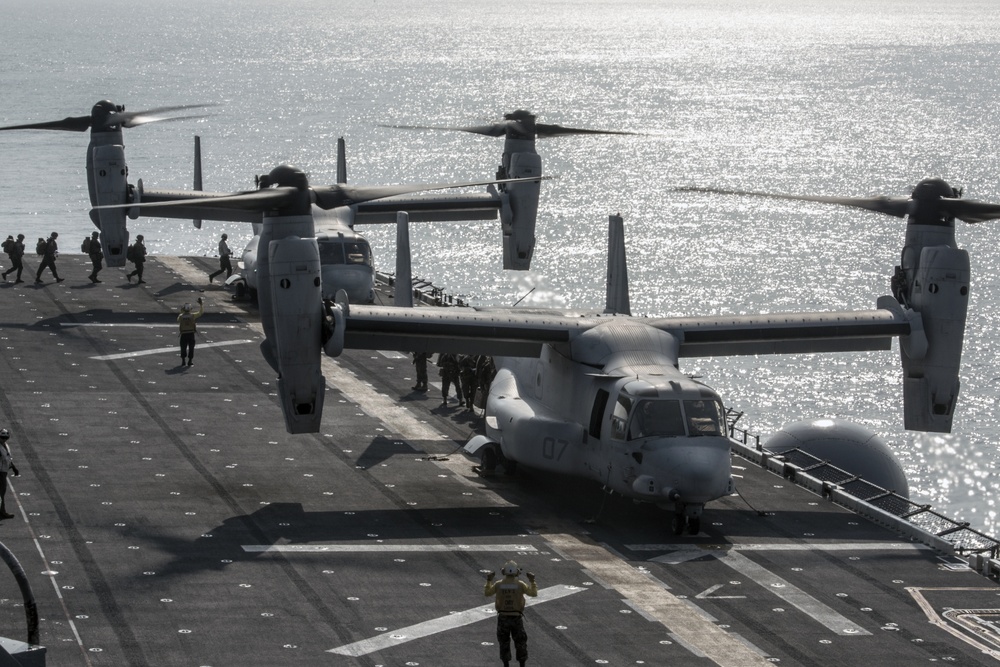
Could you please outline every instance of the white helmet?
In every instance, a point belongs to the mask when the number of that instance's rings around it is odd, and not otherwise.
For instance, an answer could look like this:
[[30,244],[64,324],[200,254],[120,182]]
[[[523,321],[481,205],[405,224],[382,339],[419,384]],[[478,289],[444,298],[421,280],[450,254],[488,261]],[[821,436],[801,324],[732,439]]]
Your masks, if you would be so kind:
[[504,576],[517,576],[521,571],[521,569],[515,561],[511,560],[505,563],[501,570]]

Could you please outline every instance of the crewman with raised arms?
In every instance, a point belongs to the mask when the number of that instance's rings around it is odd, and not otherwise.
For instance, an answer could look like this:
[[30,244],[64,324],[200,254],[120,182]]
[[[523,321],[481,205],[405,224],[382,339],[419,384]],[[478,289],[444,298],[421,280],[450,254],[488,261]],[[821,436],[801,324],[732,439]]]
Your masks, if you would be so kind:
[[505,563],[502,569],[503,578],[499,583],[494,583],[495,573],[491,571],[487,574],[487,579],[483,594],[488,597],[495,596],[495,608],[498,613],[497,636],[500,654],[504,667],[509,667],[511,658],[510,639],[514,640],[516,655],[519,665],[524,666],[528,657],[527,646],[527,635],[523,625],[523,611],[525,607],[525,595],[537,597],[537,587],[534,574],[530,572],[526,574],[529,584],[517,578],[522,569],[511,559]]

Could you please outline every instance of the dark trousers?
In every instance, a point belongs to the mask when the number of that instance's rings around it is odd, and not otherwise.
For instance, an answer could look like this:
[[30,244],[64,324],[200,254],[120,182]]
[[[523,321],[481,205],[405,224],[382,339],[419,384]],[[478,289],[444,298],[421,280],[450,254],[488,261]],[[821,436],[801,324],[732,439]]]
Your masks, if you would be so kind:
[[220,269],[210,274],[210,281],[225,271],[227,280],[231,276],[233,271],[229,255],[220,257]]
[[8,513],[5,506],[5,498],[8,486],[8,472],[0,472],[0,514]]
[[91,256],[92,266],[92,272],[90,275],[91,278],[96,279],[98,274],[103,268],[102,260],[102,256]]
[[192,332],[180,334],[180,353],[182,360],[186,357],[189,361],[193,359],[193,354],[195,346],[195,334]]
[[49,268],[54,278],[57,280],[59,279],[56,268],[54,257],[49,256],[45,256],[42,261],[37,271],[36,280],[41,280],[41,275],[44,269]]
[[460,381],[458,375],[454,375],[449,373],[441,374],[442,390],[443,399],[447,400],[451,384],[454,383],[457,397],[461,404],[463,401],[463,396]]
[[510,638],[514,641],[516,657],[519,662],[525,662],[528,656],[527,645],[527,635],[523,625],[523,619],[521,615],[512,616],[498,615],[497,638],[501,660],[508,663],[511,659]]
[[12,267],[6,271],[2,274],[5,279],[7,275],[16,271],[16,280],[21,280],[21,277],[23,269],[23,262],[22,258],[18,257],[19,258],[11,258]]
[[134,263],[135,268],[128,276],[129,278],[133,276],[137,276],[139,281],[143,281],[143,270],[144,260],[142,261],[138,261]]

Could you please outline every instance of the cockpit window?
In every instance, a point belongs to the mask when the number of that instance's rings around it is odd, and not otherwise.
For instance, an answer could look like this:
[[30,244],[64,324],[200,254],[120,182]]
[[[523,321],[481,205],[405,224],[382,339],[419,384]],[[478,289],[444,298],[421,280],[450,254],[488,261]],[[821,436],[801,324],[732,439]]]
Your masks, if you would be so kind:
[[716,436],[725,435],[724,428],[724,417],[721,406],[718,402],[711,400],[685,400],[684,409],[687,418],[689,434],[693,436]]
[[326,241],[319,243],[320,255],[321,264],[327,265],[334,264],[345,264],[344,253],[344,248],[343,243]]
[[620,439],[625,439],[626,435],[626,426],[630,408],[632,403],[631,399],[624,396],[619,396],[613,410],[611,418],[613,437]]
[[641,400],[636,403],[628,429],[628,440],[654,436],[685,436],[684,420],[682,416],[680,402],[676,400]]
[[349,242],[344,244],[344,249],[348,264],[359,264],[371,266],[372,264],[370,248],[366,243],[354,242]]
[[319,244],[321,264],[326,265],[344,264],[372,266],[372,259],[370,247],[366,242],[354,241],[341,242],[337,241],[321,241]]

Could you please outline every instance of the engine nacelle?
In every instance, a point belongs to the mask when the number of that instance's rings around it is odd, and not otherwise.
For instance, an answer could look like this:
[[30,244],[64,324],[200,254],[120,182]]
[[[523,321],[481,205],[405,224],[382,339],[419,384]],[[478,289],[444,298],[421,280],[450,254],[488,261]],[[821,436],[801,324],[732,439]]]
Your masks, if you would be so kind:
[[278,390],[283,406],[287,430],[291,433],[319,432],[325,389],[325,380],[320,369],[320,348],[322,343],[324,318],[319,250],[316,240],[291,236],[269,242],[269,278],[273,326],[272,347],[279,372]]
[[[506,184],[501,188],[503,204],[500,215],[503,237],[503,268],[510,270],[529,270],[535,242],[535,230],[540,192],[540,181]],[[542,177],[541,157],[534,151],[532,140],[529,152],[510,152],[505,158],[509,156],[509,161],[505,159],[506,177],[513,178]],[[508,140],[507,144],[529,143],[522,140]]]
[[[92,202],[95,206],[118,205],[127,203],[128,186],[124,147],[120,145],[101,145],[93,147],[90,161],[91,195]],[[129,235],[126,222],[126,209],[92,209],[90,213],[91,219],[101,232],[100,238],[106,264],[110,267],[121,267],[125,265]]]
[[927,342],[926,353],[921,356],[909,356],[914,352],[901,344],[901,355],[904,383],[904,427],[911,430],[947,433],[951,431],[953,416],[960,388],[959,373],[969,298],[970,268],[969,254],[964,250],[945,246],[932,246],[921,249],[919,264],[910,287],[910,306],[920,313]]

